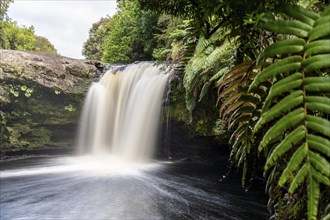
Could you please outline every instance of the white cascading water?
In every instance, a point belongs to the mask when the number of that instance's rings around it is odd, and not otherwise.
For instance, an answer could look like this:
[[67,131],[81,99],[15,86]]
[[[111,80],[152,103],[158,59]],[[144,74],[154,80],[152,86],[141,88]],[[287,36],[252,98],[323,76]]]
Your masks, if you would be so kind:
[[94,156],[100,156],[109,155],[117,157],[129,162],[147,162],[153,154],[153,149],[156,142],[159,125],[163,97],[169,74],[167,74],[158,67],[148,62],[128,65],[127,67],[110,70],[101,78],[99,82],[92,84],[89,90],[85,101],[81,118],[81,122],[78,139],[78,148],[79,154],[90,154]]

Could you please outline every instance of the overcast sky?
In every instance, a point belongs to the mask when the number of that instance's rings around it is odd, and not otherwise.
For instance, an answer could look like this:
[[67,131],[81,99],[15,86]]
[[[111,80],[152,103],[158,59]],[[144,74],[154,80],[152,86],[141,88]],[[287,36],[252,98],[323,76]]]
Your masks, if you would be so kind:
[[20,25],[30,26],[33,25],[35,29],[35,34],[48,38],[50,42],[54,45],[60,55],[76,58],[83,58],[81,53],[83,44],[88,39],[88,32],[94,22],[99,21],[101,17],[112,16],[116,10],[116,0],[14,0],[14,3],[11,3],[7,13],[10,17]]

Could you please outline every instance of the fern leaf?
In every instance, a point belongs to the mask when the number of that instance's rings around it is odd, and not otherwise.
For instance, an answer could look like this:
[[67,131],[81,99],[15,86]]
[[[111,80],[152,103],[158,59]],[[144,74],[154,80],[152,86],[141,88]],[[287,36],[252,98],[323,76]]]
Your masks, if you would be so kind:
[[307,128],[308,128],[313,130],[317,132],[319,132],[327,136],[328,137],[330,137],[330,121],[317,116],[308,115],[306,116]]
[[324,16],[330,15],[330,5],[328,5],[321,13],[321,14],[319,15]]
[[289,72],[298,70],[300,68],[302,60],[303,60],[301,56],[297,55],[296,56],[288,57],[273,64],[266,68],[261,72],[260,72],[252,83],[250,87],[250,89],[271,78],[272,78],[281,73]]
[[249,67],[252,65],[251,62],[246,62],[237,66],[232,70],[229,72],[222,78],[217,82],[219,92],[221,90],[223,86],[227,85],[231,82],[239,78],[243,77],[246,73]]
[[277,82],[272,86],[266,99],[264,105],[263,109],[268,109],[268,107],[272,99],[286,92],[288,92],[292,90],[301,86],[303,81],[302,80],[302,74],[300,73],[295,73]]
[[310,167],[309,163],[305,163],[302,167],[298,172],[295,177],[289,188],[289,193],[293,193],[297,188],[300,184],[302,184],[306,177],[310,168]]
[[244,124],[243,124],[236,129],[232,134],[229,140],[229,143],[233,143],[233,141],[237,135],[238,135],[249,127],[250,126],[246,123]]
[[210,42],[206,39],[204,38],[206,37],[201,36],[198,41],[197,45],[196,46],[195,52],[196,54],[201,52],[210,45]]
[[234,125],[239,123],[241,122],[245,122],[250,120],[251,119],[251,115],[249,114],[247,115],[241,115],[234,120],[229,126],[229,129],[231,129]]
[[196,105],[196,102],[195,98],[194,98],[190,96],[187,97],[186,95],[186,106],[189,112],[192,112]]
[[244,103],[243,101],[239,101],[229,107],[223,114],[223,116],[225,116],[234,111],[238,108],[244,104]]
[[330,182],[329,177],[327,177],[323,175],[319,172],[318,173],[315,169],[315,172],[313,168],[312,171],[313,169],[312,175],[313,179],[317,180],[320,183],[324,184],[325,186],[329,186],[330,184]]
[[215,75],[213,75],[210,79],[211,82],[218,79],[222,76],[227,73],[229,69],[228,67],[223,67],[225,68],[221,68]]
[[238,100],[238,101],[242,101],[250,103],[255,105],[260,102],[260,99],[250,94],[245,94],[247,95],[242,95]]
[[243,106],[239,108],[233,113],[233,114],[237,115],[241,113],[248,113],[252,114],[255,110],[255,107],[251,106]]
[[330,15],[324,15],[326,16],[321,16],[317,19],[316,19],[314,24],[313,25],[314,28],[309,32],[312,33],[313,33],[314,30],[320,26],[326,24],[330,23]]
[[241,96],[242,96],[243,93],[237,92],[239,93],[235,93],[224,101],[221,106],[220,109],[220,113],[223,112],[224,108],[228,105],[235,101]]
[[258,63],[270,57],[273,57],[277,55],[294,53],[298,53],[304,50],[305,40],[300,38],[296,39],[290,39],[279,41],[266,48],[258,60]]
[[319,193],[320,195],[318,183],[313,179],[311,175],[310,175],[308,179],[307,192],[308,199],[307,203],[308,211],[308,220],[315,220],[317,219],[318,207]]
[[330,40],[319,40],[312,42],[306,45],[305,46],[305,55],[308,57],[312,55],[321,54],[330,53]]
[[[274,64],[262,64],[266,68],[258,74],[250,86],[249,91],[264,81],[273,82],[262,108],[262,116],[255,125],[254,132],[266,127],[273,121],[259,145],[258,150],[262,151],[265,147],[269,152],[274,148],[267,160],[265,170],[274,166],[282,157],[284,162],[290,158],[277,183],[281,186],[288,182],[290,182],[289,193],[294,193],[299,186],[306,182],[307,190],[303,189],[307,194],[307,215],[309,220],[317,219],[320,193],[320,184],[330,185],[330,164],[329,160],[330,154],[330,122],[328,118],[330,111],[330,79],[328,72],[330,65],[330,5],[319,14],[297,6],[289,6],[284,9],[285,13],[290,16],[293,20],[276,21],[272,18],[262,17],[261,24],[265,29],[282,34],[289,35],[289,40],[277,42],[268,47],[260,57],[265,59],[274,58]],[[273,181],[277,176],[273,173],[278,173],[283,166],[275,166],[271,173]],[[286,53],[283,48],[287,47],[290,57],[282,58]],[[278,143],[282,134],[285,140]],[[287,114],[291,109],[298,108]],[[304,46],[302,50],[298,45]],[[291,74],[294,71],[298,73]],[[298,146],[301,141],[302,145]]]
[[310,31],[308,37],[310,41],[311,41],[325,37],[330,35],[330,27],[329,29],[330,23],[330,17],[328,16],[324,17],[322,17],[317,20],[316,21],[314,25],[315,27],[314,29]]
[[330,67],[330,61],[329,63],[330,58],[330,54],[322,54],[318,55],[315,55],[306,59],[306,60],[302,62],[302,66],[306,69],[305,70],[306,73],[314,71],[318,71],[319,69],[326,68]]
[[200,96],[198,101],[200,102],[206,94],[211,84],[210,82],[207,82],[203,85]]
[[294,35],[300,37],[306,37],[308,36],[308,32],[313,28],[311,26],[302,22],[294,20],[290,21],[270,21],[266,23],[262,23],[260,24],[261,28],[263,28],[269,31],[274,32],[280,34],[289,34]]
[[320,111],[325,113],[330,114],[330,98],[326,97],[318,96],[307,96],[306,98],[307,108],[312,111]]
[[330,92],[330,77],[326,76],[327,77],[308,77],[303,80],[305,90],[309,92],[326,92],[326,93]]
[[258,150],[260,151],[271,142],[280,135],[285,133],[288,129],[293,127],[299,123],[304,119],[304,110],[303,108],[299,108],[294,111],[291,112],[276,122],[276,124],[269,129],[263,138],[259,146]]
[[282,114],[288,112],[303,102],[303,91],[299,90],[294,92],[287,96],[275,105],[270,109],[263,113],[259,120],[255,126],[254,131],[256,132],[266,123],[278,117]]
[[277,146],[267,160],[267,161],[264,168],[266,171],[275,164],[278,159],[285,153],[293,147],[291,146],[293,146],[298,143],[304,138],[305,134],[305,130],[304,126],[300,126],[297,128],[285,137],[285,139],[278,145]]
[[298,20],[311,26],[313,26],[314,23],[316,19],[317,19],[321,16],[309,10],[307,10],[299,6],[290,5],[290,6],[285,7],[283,8],[285,13],[286,14],[293,18]]
[[307,155],[307,146],[305,142],[301,147],[299,147],[293,155],[290,160],[288,164],[284,170],[279,180],[278,184],[281,186],[285,184],[290,176],[291,175],[299,168],[299,166],[305,158]]
[[307,142],[309,146],[310,147],[315,150],[319,151],[319,152],[323,153],[329,157],[330,157],[330,141],[328,139],[318,136],[310,134],[308,134],[307,137]]
[[329,178],[330,176],[330,163],[323,157],[318,154],[311,151],[309,153],[309,157],[310,161],[313,166],[314,167],[320,172]]
[[221,93],[219,94],[218,99],[220,99],[226,95],[239,88],[241,84],[241,82],[239,81],[235,81],[237,82],[232,83],[229,88],[228,88]]

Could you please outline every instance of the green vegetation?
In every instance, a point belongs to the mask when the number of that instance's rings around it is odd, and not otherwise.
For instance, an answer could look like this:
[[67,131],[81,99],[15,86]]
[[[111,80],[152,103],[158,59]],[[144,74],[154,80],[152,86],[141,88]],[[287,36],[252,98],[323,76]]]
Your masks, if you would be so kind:
[[110,18],[106,17],[107,18],[102,18],[97,22],[93,24],[91,29],[89,31],[89,36],[88,40],[84,43],[82,54],[88,59],[95,60],[101,60],[103,51],[104,49],[104,42],[106,38],[110,32],[111,23],[112,23]]
[[162,14],[158,14],[149,10],[142,10],[137,0],[131,0],[127,1],[118,1],[118,12],[111,17],[103,18],[99,21],[93,24],[93,25],[89,32],[89,38],[84,44],[82,54],[88,59],[100,60],[104,62],[115,64],[124,64],[131,63],[135,61],[156,60],[164,60],[170,57],[169,55],[172,47],[172,41],[177,38],[180,38],[179,34],[175,32],[177,25],[181,25],[181,19],[171,16]]
[[153,51],[157,43],[154,35],[158,33],[157,26],[157,16],[153,13],[149,11],[142,11],[136,1],[132,0],[128,1],[122,1],[118,2],[118,12],[110,18],[103,18],[98,22],[94,24],[90,30],[90,38],[84,43],[83,54],[89,59],[95,59],[110,63],[130,63],[139,60],[151,60]]
[[[328,71],[330,67],[330,31],[329,26],[330,6],[324,9],[322,13],[318,13],[295,6],[286,6],[285,13],[291,20],[276,20],[263,17],[260,26],[270,31],[286,35],[286,38],[267,47],[258,60],[265,68],[259,72],[250,86],[250,91],[265,81],[273,82],[261,110],[262,114],[254,128],[254,134],[264,127],[267,131],[260,143],[258,150],[267,152],[268,156],[265,165],[266,172],[272,168],[276,176],[269,178],[271,182],[277,181],[279,186],[288,185],[290,194],[297,194],[301,197],[307,192],[307,207],[308,219],[317,219],[319,197],[321,187],[330,185],[330,165],[329,161],[330,153],[330,122],[328,118],[330,111],[330,100],[328,95],[330,91],[330,79]],[[267,61],[268,57],[273,59],[271,65]],[[296,188],[304,186],[304,192]]]
[[[330,184],[329,141],[330,136],[329,105],[330,101],[328,95],[330,91],[329,70],[330,66],[329,17],[330,7],[325,8],[320,14],[297,6],[286,5],[283,9],[284,14],[278,15],[276,20],[272,14],[261,14],[258,18],[258,27],[269,32],[260,33],[259,39],[264,37],[265,43],[260,48],[267,47],[260,53],[255,49],[250,51],[245,48],[239,52],[244,59],[236,65],[227,70],[233,63],[229,63],[220,69],[214,69],[206,60],[198,62],[200,66],[206,64],[212,69],[202,88],[197,80],[185,88],[188,93],[194,86],[198,86],[202,97],[205,93],[204,89],[208,82],[215,81],[215,85],[218,89],[219,112],[222,119],[227,122],[232,145],[231,158],[232,163],[243,168],[242,186],[245,185],[248,170],[252,178],[257,171],[258,164],[264,167],[265,173],[268,177],[267,188],[270,198],[269,204],[270,208],[275,207],[274,216],[278,219],[302,219],[306,217],[310,219],[319,219],[328,203],[329,193],[328,188]],[[190,70],[189,64],[199,52],[197,43],[194,55],[185,68],[185,77],[204,79],[206,74],[202,72],[198,75]],[[191,98],[199,97],[195,95],[187,95],[187,108],[192,109]],[[220,55],[216,63],[220,66],[225,55]],[[266,39],[270,32],[277,34]],[[225,44],[219,47],[225,48]],[[243,49],[239,45],[238,50]]]
[[[249,187],[254,177],[263,174],[268,179],[266,189],[269,195],[268,207],[274,219],[319,219],[328,214],[330,175],[330,137],[329,104],[330,82],[329,78],[330,60],[329,20],[330,6],[325,7],[327,1],[305,0],[257,1],[234,0],[213,0],[209,1],[171,0],[165,2],[153,0],[119,1],[120,11],[107,22],[109,34],[102,39],[101,52],[98,58],[111,63],[121,62],[126,63],[150,57],[161,61],[170,60],[175,63],[177,80],[173,83],[171,116],[188,124],[197,132],[204,135],[216,135],[220,139],[225,132],[231,145],[230,164],[242,168],[242,187]],[[153,43],[146,47],[142,43],[138,43],[141,49],[136,51],[137,38],[141,39],[141,18],[144,13],[155,16],[156,22],[147,22],[150,32],[147,39]]]
[[[329,216],[330,187],[330,107],[330,62],[330,8],[326,1],[308,0],[260,0],[212,0],[208,1],[196,0],[171,0],[167,1],[145,0],[118,1],[118,12],[112,17],[103,18],[92,26],[89,38],[84,45],[83,53],[87,58],[112,63],[130,63],[134,61],[146,60],[169,61],[175,64],[177,80],[172,83],[171,116],[177,120],[183,121],[199,135],[214,135],[221,139],[225,133],[231,146],[230,161],[231,167],[236,166],[242,170],[242,186],[248,188],[254,178],[263,174],[267,181],[266,190],[269,196],[268,206],[273,219],[320,219],[324,216]],[[20,27],[5,16],[10,0],[1,1],[0,48],[6,48],[24,50],[52,50],[46,39],[35,36],[33,28]],[[75,114],[77,104],[73,105],[72,99],[59,107],[60,113],[54,112],[51,107],[46,105],[42,107],[35,105],[36,99],[33,95],[33,89],[25,85],[19,85],[10,87],[11,100],[24,99],[37,115]],[[6,131],[0,131],[8,135],[11,144],[20,139],[25,140],[24,135],[31,132],[30,127],[13,123]],[[1,124],[5,125],[11,116],[18,113],[5,114],[0,111]],[[45,118],[46,124],[60,124],[55,119]],[[63,94],[56,89],[52,94],[56,100]],[[44,143],[52,141],[46,138]]]
[[10,0],[1,0],[0,5],[0,49],[20,50],[27,51],[47,51],[52,53],[57,54],[57,52],[53,45],[49,41],[49,40],[44,37],[39,36],[35,35],[34,28],[33,26],[29,27],[19,27],[16,22],[11,20],[6,13],[10,3],[14,1]]

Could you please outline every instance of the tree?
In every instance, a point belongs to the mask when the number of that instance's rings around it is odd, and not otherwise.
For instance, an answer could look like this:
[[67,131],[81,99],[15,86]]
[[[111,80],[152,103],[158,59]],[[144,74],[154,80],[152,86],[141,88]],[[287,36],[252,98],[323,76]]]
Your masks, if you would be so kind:
[[0,0],[0,21],[4,20],[5,16],[6,16],[7,10],[9,6],[9,4],[13,2],[13,0]]
[[104,52],[103,52],[101,60],[105,62],[114,63],[129,63],[130,61],[129,54],[131,53],[132,49],[130,46],[132,39],[133,35],[131,34],[127,34],[132,27],[128,26],[124,26],[123,21],[123,20],[119,14],[117,14],[112,17],[111,22],[111,31],[105,40],[104,45]]
[[16,22],[12,22],[8,17],[5,21],[0,21],[1,34],[0,41],[0,48],[3,49],[19,50],[36,51],[46,51],[51,52],[57,54],[56,50],[53,45],[49,41],[49,40],[43,37],[35,35],[33,26],[29,27],[19,27]]
[[101,61],[113,63],[127,63],[144,60],[151,60],[153,49],[156,47],[157,43],[154,35],[160,33],[157,27],[158,16],[154,13],[149,11],[142,11],[136,0],[132,0],[128,1],[123,1],[119,2],[119,12],[110,19],[109,24],[110,31],[108,36],[104,42],[104,49]]
[[51,44],[47,38],[40,36],[35,36],[36,40],[35,45],[35,50],[38,51],[45,51],[50,52],[54,54],[57,54],[57,50],[55,49],[54,45]]
[[2,22],[2,30],[3,38],[0,46],[4,49],[19,50],[33,50],[35,47],[36,40],[34,34],[34,29],[31,25],[31,27],[24,27],[20,28],[17,24],[16,22],[7,21],[3,21],[5,22]]
[[38,36],[35,35],[34,28],[33,26],[29,27],[19,27],[16,22],[11,20],[6,14],[10,3],[14,0],[0,0],[0,49],[22,50],[35,51],[46,51],[51,52],[56,54],[57,52],[53,45],[49,41],[49,40],[44,37]]
[[88,40],[84,43],[83,48],[82,54],[88,59],[95,60],[101,60],[104,49],[104,42],[107,37],[110,33],[112,24],[112,18],[107,17],[105,18],[101,18],[98,22],[94,23],[89,31],[89,36]]

